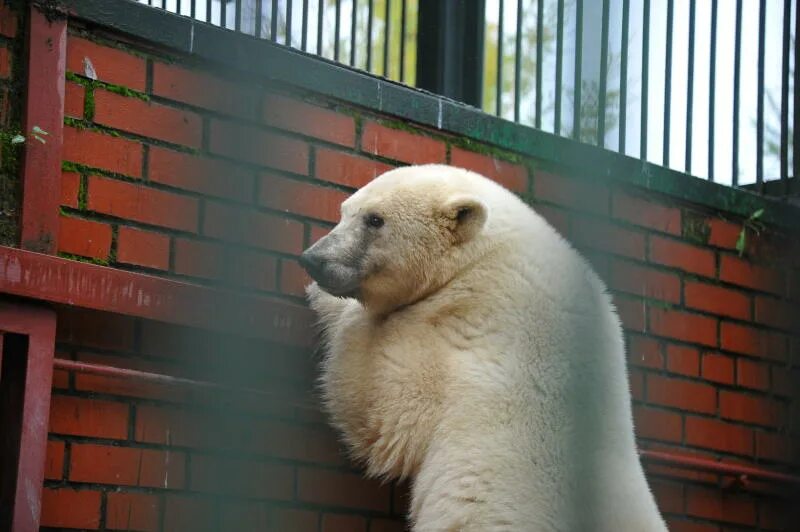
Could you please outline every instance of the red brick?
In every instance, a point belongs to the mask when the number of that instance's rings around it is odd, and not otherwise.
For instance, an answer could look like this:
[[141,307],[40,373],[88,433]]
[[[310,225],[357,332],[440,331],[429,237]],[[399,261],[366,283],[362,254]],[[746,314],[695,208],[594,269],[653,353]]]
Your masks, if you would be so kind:
[[217,159],[208,158],[151,146],[149,154],[149,179],[154,182],[207,195],[250,202],[253,196],[253,176],[250,171]]
[[726,350],[780,361],[787,359],[788,349],[786,337],[777,333],[773,333],[738,324],[722,322],[720,330],[721,347]]
[[797,524],[797,520],[800,515],[795,504],[792,504],[791,498],[786,500],[773,500],[761,499],[759,507],[759,522],[760,530],[782,531],[791,530],[792,523]]
[[217,244],[209,242],[176,238],[175,247],[174,272],[178,274],[213,279],[221,279],[225,277],[227,258],[228,253],[225,248]]
[[237,459],[219,458],[196,454],[191,457],[191,490],[213,493],[223,493],[228,496],[245,496],[249,498],[284,500],[292,500],[294,491],[294,472],[292,467],[287,465],[269,462],[260,462]]
[[84,116],[84,96],[85,90],[83,86],[68,81],[65,85],[65,91],[64,112],[66,116],[82,119]]
[[642,406],[634,406],[634,422],[637,437],[652,439],[669,442],[680,443],[682,439],[682,418],[680,414]]
[[684,300],[687,307],[705,311],[714,314],[748,320],[751,316],[751,299],[744,293],[726,288],[705,283],[686,281],[684,285]]
[[252,210],[232,207],[214,202],[207,202],[206,206],[203,230],[205,235],[234,242],[239,242],[265,249],[280,251],[291,254],[298,255],[302,252],[304,228],[300,222]]
[[330,232],[330,228],[325,227],[321,227],[310,223],[310,244],[313,244],[325,236]]
[[60,203],[61,205],[76,208],[78,207],[78,197],[81,177],[78,173],[72,172],[62,172],[61,179],[61,196]]
[[237,283],[238,285],[259,290],[268,291],[274,290],[276,286],[276,282],[277,260],[273,257],[260,253],[248,251],[238,251],[230,255],[229,271],[230,279]]
[[263,206],[282,211],[306,216],[334,223],[340,220],[340,204],[347,199],[348,194],[332,188],[323,187],[288,179],[273,174],[264,174],[261,179],[260,193],[258,201]]
[[567,211],[552,206],[541,204],[534,205],[534,210],[540,215],[563,236],[566,237],[569,235],[569,231],[570,217]]
[[287,171],[302,175],[307,175],[309,159],[309,146],[304,142],[268,132],[258,128],[215,119],[210,122],[210,152],[237,160]]
[[138,493],[110,492],[107,496],[106,521],[106,528],[114,530],[133,530],[151,532],[159,531],[160,498],[154,495]]
[[49,432],[57,434],[114,439],[126,439],[128,432],[128,418],[129,412],[128,405],[122,403],[57,395],[53,395],[51,402],[51,408],[49,424]]
[[271,126],[301,134],[321,140],[349,147],[355,147],[355,121],[353,117],[344,115],[331,110],[275,94],[266,94],[262,104],[264,122]]
[[800,374],[796,368],[791,368],[784,366],[773,365],[771,368],[771,388],[773,393],[787,397],[794,397],[800,388]]
[[169,237],[162,234],[126,227],[119,227],[117,261],[121,263],[129,264],[164,270],[169,268]]
[[451,165],[472,170],[493,180],[510,190],[516,192],[524,192],[528,190],[528,172],[524,166],[501,160],[491,156],[464,150],[453,146],[451,153]]
[[112,237],[111,228],[108,224],[76,218],[68,217],[61,215],[59,219],[59,230],[58,251],[91,258],[106,259],[109,255]]
[[795,439],[785,435],[759,431],[755,433],[756,443],[756,451],[757,457],[761,460],[765,460],[788,463],[797,463],[798,459],[798,452],[797,443]]
[[755,301],[755,321],[762,324],[777,328],[800,332],[800,303],[793,304],[785,301],[765,296],[756,296]]
[[45,487],[42,493],[41,527],[50,527],[84,529],[90,529],[94,530],[99,528],[100,518],[101,492],[91,490],[76,490],[69,488],[63,488],[53,489]]
[[686,416],[685,423],[685,444],[720,451],[749,456],[753,455],[753,431],[749,428],[712,419],[690,416]]
[[758,389],[767,391],[770,387],[770,369],[768,365],[763,363],[749,360],[745,358],[739,358],[737,361],[737,383],[739,386]]
[[719,526],[715,524],[702,523],[694,521],[685,521],[672,518],[667,518],[666,521],[669,532],[720,532]]
[[755,265],[747,261],[733,255],[721,254],[720,259],[720,280],[745,287],[778,294],[782,294],[785,286],[784,277],[781,271],[766,267]]
[[632,364],[644,367],[651,368],[660,369],[664,367],[664,358],[661,343],[654,339],[639,335],[630,335],[629,346],[629,359]]
[[642,371],[635,368],[628,369],[629,384],[632,398],[635,400],[644,400],[644,375]]
[[49,440],[47,443],[45,467],[44,476],[45,479],[58,480],[62,478],[63,474],[65,443],[62,441],[57,441]]
[[330,514],[327,513],[322,515],[322,532],[366,532],[367,528],[367,522],[365,518],[360,516],[352,515]]
[[196,232],[198,223],[198,205],[196,199],[121,181],[90,175],[88,190],[88,206],[90,210],[133,221],[185,231]]
[[696,486],[687,486],[686,499],[686,513],[691,516],[702,518],[747,525],[756,524],[756,509],[754,500],[745,495],[727,493],[721,490]]
[[621,191],[615,191],[612,196],[612,215],[616,218],[661,232],[670,233],[677,236],[681,235],[681,213],[680,209],[668,206]]
[[710,414],[716,411],[717,395],[714,387],[707,384],[671,378],[667,378],[650,373],[647,377],[647,394],[648,402],[681,409]]
[[318,532],[319,517],[315,512],[288,508],[271,508],[268,515],[270,525],[266,530],[301,532]]
[[702,377],[707,380],[717,382],[724,384],[733,384],[734,372],[734,364],[732,358],[722,355],[714,353],[705,353],[702,358]]
[[58,342],[68,343],[86,348],[92,347],[120,351],[129,351],[133,349],[135,320],[131,317],[99,311],[75,308],[61,308],[58,313],[56,336]]
[[650,484],[651,488],[656,500],[659,510],[663,513],[672,513],[681,514],[684,510],[684,488],[681,484],[658,479],[651,479]]
[[376,155],[412,164],[431,163],[445,163],[446,151],[444,142],[428,137],[403,130],[390,128],[371,122],[367,122],[362,131],[361,147],[364,152],[372,155]]
[[629,298],[614,294],[613,301],[614,306],[619,316],[623,326],[626,330],[633,331],[643,332],[645,324],[645,309],[646,305],[643,300]]
[[0,79],[6,78],[10,78],[12,69],[12,55],[8,49],[8,48],[4,46],[0,46]]
[[297,473],[298,484],[297,491],[297,498],[303,502],[355,509],[388,512],[390,507],[390,493],[389,486],[374,480],[366,480],[356,474],[328,470],[300,467]]
[[559,176],[543,171],[537,171],[534,176],[534,194],[537,200],[548,202],[586,212],[604,215],[608,214],[609,200],[609,192],[606,186],[587,180],[583,180]]
[[680,279],[677,275],[657,270],[637,264],[612,258],[611,265],[611,276],[609,282],[611,288],[625,292],[679,304],[681,288]]
[[187,69],[177,65],[171,65],[159,62],[153,62],[153,94],[173,100],[231,115],[251,117],[255,114],[256,91],[239,83],[235,83],[207,73]]
[[655,263],[676,268],[708,277],[715,277],[715,260],[713,251],[675,240],[665,238],[655,235],[651,235],[650,242],[649,260]]
[[377,518],[370,518],[369,528],[370,532],[406,532],[407,528],[404,521],[400,519],[393,520]]
[[721,390],[720,395],[720,415],[724,418],[739,421],[775,427],[782,425],[786,422],[785,415],[785,409],[776,400],[748,395],[736,392]]
[[145,88],[146,68],[144,59],[132,55],[121,50],[94,43],[71,34],[67,41],[67,70],[85,76],[86,72],[84,64],[85,58],[90,61],[98,80],[143,92]]
[[648,309],[649,331],[655,335],[668,337],[687,342],[701,344],[709,346],[716,346],[717,341],[717,320],[709,317],[684,312],[676,310],[667,310],[650,306]]
[[667,368],[670,372],[698,378],[700,374],[700,358],[698,349],[681,345],[667,344],[666,353],[667,351]]
[[217,524],[218,516],[215,504],[209,504],[208,498],[196,498],[169,494],[165,498],[163,532],[218,532]]
[[572,238],[577,245],[625,256],[643,261],[645,252],[645,239],[642,233],[634,232],[598,219],[579,217],[574,217],[572,225]]
[[0,35],[3,35],[12,39],[16,37],[18,25],[18,19],[15,11],[10,6],[9,2],[5,1],[0,4]]
[[[125,139],[115,137],[88,130],[79,130],[72,127],[64,127],[63,159],[67,161],[134,177],[141,177],[142,165],[142,147],[139,143]],[[97,148],[102,145],[102,149]]]
[[225,528],[229,530],[275,530],[269,527],[268,521],[267,510],[264,505],[258,502],[247,503],[237,502],[225,503],[220,506],[220,522],[225,524]]
[[741,230],[741,225],[726,221],[716,218],[708,219],[708,224],[710,231],[708,242],[709,245],[735,250],[737,241]]
[[76,482],[86,482],[117,485],[180,489],[184,487],[185,457],[183,453],[170,450],[166,451],[90,444],[76,444],[72,444],[71,455],[70,480]]
[[387,164],[353,155],[348,153],[340,152],[320,147],[315,150],[315,178],[354,188],[360,188],[368,183],[376,177],[394,168]]
[[202,122],[199,116],[191,112],[149,102],[133,97],[128,97],[102,90],[94,90],[95,108],[94,122],[140,135],[187,146],[199,148],[202,138]]
[[305,287],[312,281],[296,261],[290,260],[282,260],[281,281],[281,292],[291,295],[302,297],[305,295]]
[[584,249],[582,252],[583,257],[588,261],[591,267],[595,272],[604,282],[609,283],[611,266],[610,265],[613,258],[602,252],[593,250],[588,250]]

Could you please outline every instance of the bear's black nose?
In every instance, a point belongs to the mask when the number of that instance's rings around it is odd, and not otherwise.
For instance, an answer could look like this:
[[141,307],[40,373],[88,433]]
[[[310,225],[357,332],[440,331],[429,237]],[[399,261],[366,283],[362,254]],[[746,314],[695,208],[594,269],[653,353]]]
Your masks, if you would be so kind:
[[324,264],[324,261],[318,256],[309,252],[307,249],[299,258],[299,263],[313,280],[318,280],[321,275]]

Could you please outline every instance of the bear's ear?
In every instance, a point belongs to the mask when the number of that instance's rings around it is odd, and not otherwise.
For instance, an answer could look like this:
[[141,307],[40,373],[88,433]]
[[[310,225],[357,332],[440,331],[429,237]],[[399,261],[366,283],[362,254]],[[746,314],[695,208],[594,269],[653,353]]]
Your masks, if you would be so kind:
[[445,203],[442,211],[445,217],[448,221],[448,227],[454,235],[456,242],[461,243],[469,241],[480,231],[487,219],[487,210],[483,203],[473,196],[460,195],[452,198]]

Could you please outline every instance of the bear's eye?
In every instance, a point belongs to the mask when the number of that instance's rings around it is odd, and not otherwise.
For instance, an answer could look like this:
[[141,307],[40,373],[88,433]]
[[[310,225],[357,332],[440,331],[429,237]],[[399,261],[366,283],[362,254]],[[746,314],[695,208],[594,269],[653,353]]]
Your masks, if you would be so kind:
[[376,214],[370,214],[365,217],[365,222],[369,227],[377,229],[384,225],[384,219]]

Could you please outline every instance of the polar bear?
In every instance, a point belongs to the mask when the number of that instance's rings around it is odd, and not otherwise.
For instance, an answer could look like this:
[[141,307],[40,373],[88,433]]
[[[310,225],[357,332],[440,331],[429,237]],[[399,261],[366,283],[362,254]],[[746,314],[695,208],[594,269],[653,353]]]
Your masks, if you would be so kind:
[[302,254],[300,262],[315,282],[306,287],[309,300],[320,321],[324,352],[320,385],[325,408],[354,458],[364,463],[369,476],[412,479],[410,519],[414,531],[666,531],[637,455],[620,322],[602,282],[583,259],[546,221],[508,190],[476,173],[444,165],[419,165],[390,170],[362,188],[342,204],[340,224]]

